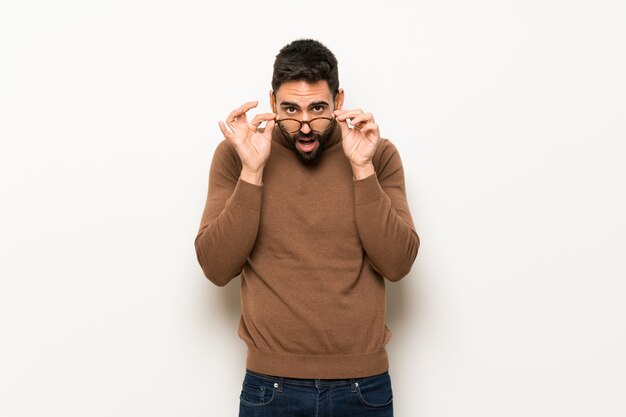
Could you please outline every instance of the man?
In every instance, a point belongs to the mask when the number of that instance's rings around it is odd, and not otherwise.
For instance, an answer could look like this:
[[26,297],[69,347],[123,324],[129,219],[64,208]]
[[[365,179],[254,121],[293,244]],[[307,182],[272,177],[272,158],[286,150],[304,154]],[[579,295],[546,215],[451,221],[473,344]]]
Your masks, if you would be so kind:
[[284,47],[276,57],[270,95],[271,113],[258,114],[250,120],[246,114],[258,104],[250,101],[233,111],[219,126],[225,138],[217,147],[211,165],[207,200],[195,243],[196,255],[206,277],[220,287],[241,273],[241,317],[238,332],[249,348],[240,400],[240,416],[393,416],[392,393],[386,345],[392,335],[385,322],[386,297],[384,280],[397,281],[409,273],[420,244],[406,200],[403,170],[398,152],[389,140],[380,138],[379,129],[372,114],[358,110],[343,110],[344,92],[339,86],[337,62],[331,51],[315,40],[297,40]]

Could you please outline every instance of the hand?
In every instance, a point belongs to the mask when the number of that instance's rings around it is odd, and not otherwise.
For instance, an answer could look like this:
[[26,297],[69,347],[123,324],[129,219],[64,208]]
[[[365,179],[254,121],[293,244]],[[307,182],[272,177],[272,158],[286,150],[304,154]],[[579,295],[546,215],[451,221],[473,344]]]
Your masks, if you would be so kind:
[[[342,131],[342,144],[344,152],[351,164],[356,179],[362,179],[374,173],[374,168],[372,163],[372,159],[378,143],[380,139],[379,129],[371,113],[365,113],[359,109],[357,110],[335,110],[334,113]],[[349,120],[352,127],[347,124]]]
[[[256,115],[251,122],[248,122],[246,112],[258,105],[258,101],[252,101],[244,104],[230,113],[225,123],[221,121],[219,123],[220,128],[225,137],[233,144],[242,162],[242,177],[246,176],[247,178],[256,177],[249,182],[260,183],[263,169],[270,155],[272,130],[275,124],[274,119],[278,116],[274,113],[267,113]],[[258,132],[259,125],[264,121],[268,121],[263,132]]]

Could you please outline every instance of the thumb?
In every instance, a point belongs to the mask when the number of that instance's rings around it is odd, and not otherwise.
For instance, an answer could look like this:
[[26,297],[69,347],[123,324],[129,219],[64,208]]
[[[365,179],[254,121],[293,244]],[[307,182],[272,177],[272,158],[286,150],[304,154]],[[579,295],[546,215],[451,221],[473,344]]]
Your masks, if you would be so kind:
[[342,138],[344,138],[349,135],[351,129],[350,129],[348,125],[347,120],[341,121],[337,120],[337,121],[339,124],[342,134]]
[[271,134],[275,125],[275,121],[272,119],[266,122],[265,131],[268,135],[272,135]]

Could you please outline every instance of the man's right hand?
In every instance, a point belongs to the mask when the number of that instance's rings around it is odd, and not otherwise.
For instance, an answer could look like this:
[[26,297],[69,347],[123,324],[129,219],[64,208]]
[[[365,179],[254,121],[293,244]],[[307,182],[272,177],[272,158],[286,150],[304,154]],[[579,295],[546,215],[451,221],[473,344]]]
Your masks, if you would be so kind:
[[[225,137],[233,144],[242,162],[241,179],[257,185],[261,185],[263,169],[269,157],[271,148],[271,137],[277,115],[274,113],[268,113],[256,115],[252,121],[248,122],[246,114],[247,111],[257,106],[259,102],[256,101],[252,102],[248,102],[244,104],[230,113],[225,123],[221,121],[219,123],[220,128]],[[268,121],[263,132],[256,131],[263,121]]]

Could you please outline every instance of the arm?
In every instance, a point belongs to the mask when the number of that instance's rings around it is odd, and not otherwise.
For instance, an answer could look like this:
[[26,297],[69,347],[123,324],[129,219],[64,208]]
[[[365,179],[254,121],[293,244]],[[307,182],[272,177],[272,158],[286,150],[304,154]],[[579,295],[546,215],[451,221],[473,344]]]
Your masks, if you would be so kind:
[[235,151],[228,141],[222,141],[215,151],[211,165],[207,198],[198,233],[195,240],[195,248],[198,261],[205,275],[210,281],[219,286],[224,286],[240,273],[246,260],[254,245],[259,227],[262,187],[240,179],[241,163]]
[[354,181],[355,193],[355,206],[357,227],[362,244],[372,266],[385,277],[391,281],[397,281],[408,274],[415,259],[420,245],[420,241],[415,229],[406,199],[403,168],[399,154],[391,142],[382,139],[378,144],[378,148],[372,159],[373,164],[376,168],[376,173]]
[[[249,123],[246,115],[247,111],[257,106],[258,102],[247,102],[231,112],[225,122],[219,122],[220,128],[225,138],[216,149],[210,169],[208,195],[199,230],[194,243],[197,257],[206,277],[218,286],[223,286],[240,273],[255,243],[259,227],[262,189],[262,178],[264,167],[271,151],[271,135],[276,115],[271,113],[257,115]],[[265,129],[259,129],[259,125],[264,121],[268,121]]]
[[344,152],[351,165],[354,177],[355,207],[357,229],[364,249],[368,256],[371,266],[390,281],[397,281],[408,274],[417,254],[420,242],[412,221],[405,194],[404,177],[401,160],[395,147],[387,140],[381,140],[378,126],[371,113],[366,113],[361,110],[345,110],[337,109],[334,113],[342,131],[342,144]]

